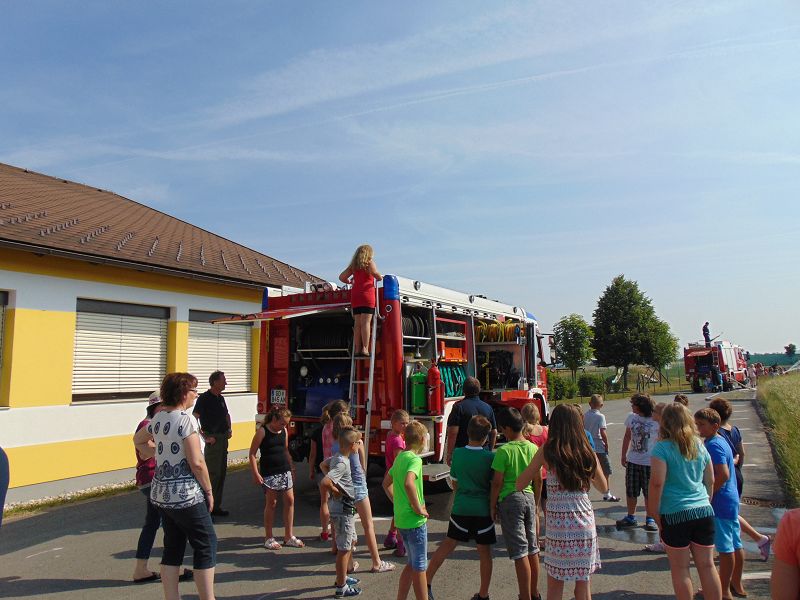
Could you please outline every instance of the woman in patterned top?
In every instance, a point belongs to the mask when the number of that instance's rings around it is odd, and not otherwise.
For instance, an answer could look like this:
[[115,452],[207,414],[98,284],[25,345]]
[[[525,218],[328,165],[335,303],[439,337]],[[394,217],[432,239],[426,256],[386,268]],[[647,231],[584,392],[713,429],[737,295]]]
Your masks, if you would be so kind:
[[565,581],[575,581],[574,593],[576,600],[591,600],[590,575],[600,567],[600,556],[593,509],[588,494],[591,484],[600,491],[606,491],[606,481],[598,459],[590,445],[583,426],[583,415],[577,406],[564,404],[554,408],[549,424],[548,439],[526,469],[518,477],[516,486],[519,491],[531,483],[535,474],[543,467],[547,469],[547,491],[545,567],[548,576],[547,599],[554,600],[562,598]]
[[134,441],[138,451],[145,452],[149,441],[155,442],[156,469],[151,486],[151,502],[159,508],[164,532],[164,548],[161,564],[161,578],[166,600],[176,600],[180,598],[178,589],[179,571],[184,556],[187,539],[194,551],[194,578],[200,600],[215,600],[213,587],[216,558],[217,539],[210,514],[214,502],[207,468],[205,462],[199,424],[190,411],[197,397],[197,379],[189,373],[171,373],[164,378],[160,391],[162,410],[144,427],[135,434]]

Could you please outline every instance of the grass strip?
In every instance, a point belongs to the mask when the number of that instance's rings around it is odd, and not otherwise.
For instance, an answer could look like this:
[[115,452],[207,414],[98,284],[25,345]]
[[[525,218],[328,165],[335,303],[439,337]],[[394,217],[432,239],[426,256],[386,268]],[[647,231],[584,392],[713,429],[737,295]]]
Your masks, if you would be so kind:
[[[101,485],[53,496],[7,504],[3,510],[3,518],[13,517],[30,516],[50,508],[64,506],[83,501],[109,497],[135,490],[136,486],[134,480]],[[228,472],[244,469],[248,466],[248,459],[229,459],[228,464]]]
[[774,454],[778,471],[785,485],[787,494],[793,507],[800,505],[800,434],[800,374],[793,373],[785,376],[759,379],[757,400],[762,408]]

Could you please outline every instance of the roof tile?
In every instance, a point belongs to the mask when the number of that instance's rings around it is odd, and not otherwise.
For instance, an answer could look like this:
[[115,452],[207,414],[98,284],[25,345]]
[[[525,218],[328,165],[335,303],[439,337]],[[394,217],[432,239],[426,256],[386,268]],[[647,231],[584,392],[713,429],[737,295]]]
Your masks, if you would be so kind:
[[0,240],[25,245],[145,265],[254,285],[271,286],[290,285],[300,287],[307,281],[322,281],[318,277],[176,218],[111,192],[0,163]]

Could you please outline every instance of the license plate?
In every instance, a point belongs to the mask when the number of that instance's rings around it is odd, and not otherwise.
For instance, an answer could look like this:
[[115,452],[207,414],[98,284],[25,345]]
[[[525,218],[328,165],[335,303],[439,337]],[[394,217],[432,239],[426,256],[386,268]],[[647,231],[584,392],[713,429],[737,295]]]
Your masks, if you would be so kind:
[[280,389],[273,389],[271,392],[271,405],[286,405],[286,390]]

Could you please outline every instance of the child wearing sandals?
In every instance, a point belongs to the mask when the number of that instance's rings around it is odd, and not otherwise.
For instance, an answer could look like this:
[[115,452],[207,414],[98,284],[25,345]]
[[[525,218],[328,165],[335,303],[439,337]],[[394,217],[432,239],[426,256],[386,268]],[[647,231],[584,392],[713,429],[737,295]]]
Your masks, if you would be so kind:
[[[737,427],[728,423],[733,411],[732,405],[725,398],[716,398],[709,403],[709,407],[720,415],[721,423],[718,433],[729,445],[734,455],[734,469],[736,476],[737,490],[740,500],[743,492],[743,476],[742,467],[744,463],[745,451],[741,433]],[[760,533],[740,514],[739,521],[742,532],[746,534],[756,543],[763,561],[767,561],[770,554],[771,539],[767,536]],[[735,595],[743,593],[742,589],[736,589]]]
[[361,595],[362,590],[355,586],[359,583],[359,579],[346,575],[355,568],[352,561],[352,548],[356,538],[355,527],[355,492],[350,465],[350,454],[356,451],[354,447],[359,438],[359,433],[352,428],[341,431],[338,440],[339,450],[327,463],[328,471],[319,486],[329,492],[329,511],[334,528],[337,551],[336,564],[335,599]]
[[588,493],[591,486],[605,492],[607,483],[598,458],[592,449],[583,427],[583,416],[578,406],[565,404],[555,407],[550,418],[548,439],[540,451],[534,454],[531,462],[516,479],[515,489],[520,492],[537,479],[542,468],[547,467],[548,504],[546,514],[547,534],[544,563],[547,574],[547,600],[561,600],[565,581],[573,581],[575,600],[591,600],[590,575],[600,568],[600,555],[593,508]]
[[[385,446],[385,457],[386,471],[388,472],[391,468],[397,455],[405,449],[405,442],[404,437],[405,431],[410,421],[409,413],[403,409],[399,409],[394,411],[391,417],[391,430],[387,436]],[[402,538],[398,533],[395,524],[393,517],[390,524],[389,531],[383,543],[384,547],[390,549],[395,549],[394,555],[398,557],[404,557],[406,553]]]
[[[356,510],[359,516],[370,555],[372,560],[371,573],[380,573],[392,571],[396,567],[392,563],[381,560],[376,539],[366,476],[364,468],[366,464],[366,455],[360,432],[356,431],[358,438],[349,457],[350,466],[354,489],[354,499]],[[334,419],[333,430],[338,439],[345,430],[354,430],[352,418],[346,413],[341,413]],[[324,473],[328,473],[330,461],[326,461],[321,467]],[[354,561],[352,571],[358,570],[358,563]]]
[[[265,531],[265,548],[269,550],[278,550],[282,547],[273,535],[273,523],[278,497],[283,496],[283,517],[285,532],[284,545],[297,548],[304,548],[304,543],[293,535],[294,498],[293,485],[295,474],[293,462],[288,450],[288,441],[287,428],[291,419],[291,412],[284,408],[274,408],[267,414],[263,425],[258,428],[252,441],[248,456],[252,475],[254,482],[262,488],[265,495],[264,523]],[[260,460],[256,459],[256,452],[260,452]]]

